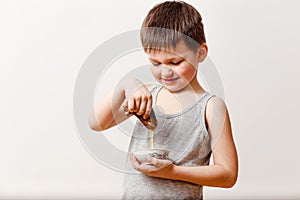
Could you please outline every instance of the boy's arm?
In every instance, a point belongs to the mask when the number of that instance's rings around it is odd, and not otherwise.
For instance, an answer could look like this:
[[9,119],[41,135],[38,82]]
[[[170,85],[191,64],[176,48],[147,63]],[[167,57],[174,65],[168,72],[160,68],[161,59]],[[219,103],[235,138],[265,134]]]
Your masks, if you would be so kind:
[[112,127],[128,118],[125,114],[122,108],[122,104],[124,103],[125,97],[125,91],[127,83],[128,81],[129,83],[129,78],[124,78],[117,84],[113,91],[112,91],[106,96],[97,104],[94,106],[92,111],[89,117],[89,124],[90,128],[96,131],[101,131],[109,128]]
[[95,106],[90,115],[88,120],[90,128],[96,131],[100,131],[105,130],[118,124],[122,122],[129,117],[125,114],[123,106],[128,104],[129,111],[134,111],[140,114],[144,114],[146,118],[151,112],[152,101],[152,97],[146,85],[141,82],[135,78],[129,77],[125,77],[120,81],[112,92],[111,92]]
[[214,164],[206,166],[178,166],[171,164],[163,160],[151,159],[151,162],[158,168],[165,167],[156,171],[151,171],[151,169],[143,169],[133,160],[134,167],[150,176],[165,178],[169,179],[185,181],[201,185],[229,188],[235,184],[238,174],[238,161],[237,154],[233,138],[228,112],[224,101],[218,97],[209,99],[206,110],[206,117],[209,131],[211,135],[219,135],[218,140],[212,150]]
[[94,109],[90,115],[89,120],[89,124],[90,128],[96,131],[100,131],[105,130],[116,125],[118,121],[118,123],[120,123],[126,119],[127,117],[124,112],[121,105],[123,104],[125,98],[124,91],[119,88],[114,91],[111,92],[100,101],[94,108]]

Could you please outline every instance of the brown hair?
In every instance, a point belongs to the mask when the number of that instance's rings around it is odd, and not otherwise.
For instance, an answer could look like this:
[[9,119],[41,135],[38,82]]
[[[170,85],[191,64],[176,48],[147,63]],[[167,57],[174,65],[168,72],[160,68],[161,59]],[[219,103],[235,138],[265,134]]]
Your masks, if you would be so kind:
[[149,11],[143,22],[142,27],[140,34],[143,47],[146,52],[148,52],[152,49],[162,49],[160,48],[174,49],[180,40],[183,39],[186,45],[192,50],[196,51],[201,44],[206,42],[201,15],[194,7],[182,1],[166,1],[155,6]]

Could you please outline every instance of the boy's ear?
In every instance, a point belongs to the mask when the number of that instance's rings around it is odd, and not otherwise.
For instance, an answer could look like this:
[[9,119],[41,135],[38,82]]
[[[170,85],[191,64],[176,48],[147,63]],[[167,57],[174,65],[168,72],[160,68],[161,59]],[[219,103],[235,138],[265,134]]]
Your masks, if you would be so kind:
[[198,61],[199,63],[204,61],[208,53],[208,48],[206,44],[207,43],[202,43],[198,50]]

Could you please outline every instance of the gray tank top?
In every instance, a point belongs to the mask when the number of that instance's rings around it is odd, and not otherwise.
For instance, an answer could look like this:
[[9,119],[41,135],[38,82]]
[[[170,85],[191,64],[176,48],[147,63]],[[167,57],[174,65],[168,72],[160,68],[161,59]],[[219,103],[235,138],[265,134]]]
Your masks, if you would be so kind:
[[[169,159],[176,165],[183,166],[194,166],[209,165],[209,162],[211,154],[210,138],[205,123],[205,109],[207,101],[215,95],[206,92],[199,96],[197,100],[191,105],[180,113],[172,114],[165,114],[160,111],[155,104],[158,92],[163,86],[157,86],[152,91],[153,101],[153,107],[158,123],[157,127],[154,131],[154,148],[170,149]],[[122,199],[203,199],[202,191],[203,186],[187,182],[165,179],[154,177],[150,177],[141,173],[129,173],[125,175],[124,184],[124,191]],[[138,119],[134,129],[129,148],[129,152],[150,147],[149,136],[148,130],[147,130]],[[132,167],[128,158],[126,164],[128,171],[137,172]]]

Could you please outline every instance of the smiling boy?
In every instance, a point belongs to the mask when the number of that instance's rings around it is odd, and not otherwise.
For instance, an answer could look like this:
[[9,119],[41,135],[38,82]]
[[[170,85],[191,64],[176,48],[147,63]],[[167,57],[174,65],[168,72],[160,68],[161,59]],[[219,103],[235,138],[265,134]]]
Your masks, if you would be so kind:
[[[238,158],[232,134],[230,119],[225,102],[219,97],[204,90],[197,79],[198,64],[204,61],[208,51],[201,16],[195,8],[183,1],[168,1],[157,5],[150,10],[143,23],[141,31],[141,41],[151,63],[151,71],[159,86],[146,85],[134,78],[124,78],[112,92],[95,107],[96,118],[90,117],[90,127],[95,130],[104,130],[120,123],[128,118],[124,113],[122,107],[125,103],[130,111],[142,116],[146,119],[153,109],[157,117],[158,125],[155,131],[154,147],[170,150],[169,160],[149,158],[152,165],[143,165],[130,153],[130,161],[134,169],[141,173],[127,174],[125,178],[123,199],[203,199],[203,185],[208,186],[228,188],[233,186],[237,180],[238,168]],[[132,136],[129,152],[148,147],[146,138],[148,131],[138,121]],[[213,164],[209,165],[211,155],[213,155]]]

